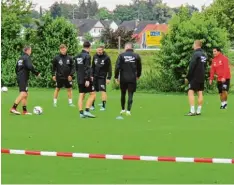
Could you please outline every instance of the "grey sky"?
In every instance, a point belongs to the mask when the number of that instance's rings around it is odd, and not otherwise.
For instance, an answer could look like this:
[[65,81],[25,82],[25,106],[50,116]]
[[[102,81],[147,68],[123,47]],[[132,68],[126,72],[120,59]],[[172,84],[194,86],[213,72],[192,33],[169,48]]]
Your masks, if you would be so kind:
[[[192,4],[199,8],[200,9],[203,4],[208,5],[214,0],[164,0],[162,1],[168,4],[168,5],[172,7],[179,6],[182,4],[189,3],[187,4]],[[130,0],[97,0],[98,4],[99,2],[99,7],[106,7],[111,10],[113,10],[117,4],[128,4],[132,1]],[[40,8],[38,7],[41,6],[46,9],[48,8],[56,1],[61,1],[59,0],[32,0],[34,4],[35,2],[37,5],[36,9]],[[72,4],[76,4],[78,0],[63,0],[63,2],[72,3]]]

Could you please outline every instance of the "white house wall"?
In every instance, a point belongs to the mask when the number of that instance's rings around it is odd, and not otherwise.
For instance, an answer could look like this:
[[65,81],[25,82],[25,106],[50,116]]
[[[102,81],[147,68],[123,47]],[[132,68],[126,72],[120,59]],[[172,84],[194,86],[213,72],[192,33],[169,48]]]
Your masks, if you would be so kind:
[[102,30],[104,29],[104,25],[99,21],[98,21],[95,26],[91,29],[89,33],[93,36],[91,37],[100,37],[101,35]]

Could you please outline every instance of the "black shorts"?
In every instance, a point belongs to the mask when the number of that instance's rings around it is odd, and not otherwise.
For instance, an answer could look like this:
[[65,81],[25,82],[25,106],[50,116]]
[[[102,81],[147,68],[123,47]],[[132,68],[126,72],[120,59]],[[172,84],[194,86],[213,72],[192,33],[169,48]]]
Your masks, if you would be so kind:
[[230,79],[228,79],[224,82],[222,82],[218,81],[217,84],[218,92],[221,93],[224,91],[228,91],[227,92],[229,91],[230,83]]
[[190,81],[192,82],[189,82],[189,90],[192,90],[196,92],[200,91],[204,91],[204,83],[194,81]]
[[106,79],[99,78],[95,78],[97,79],[94,79],[94,83],[95,91],[97,92],[101,91],[106,92]]
[[28,92],[28,81],[26,80],[19,80],[18,78],[17,82],[19,87],[19,92]]
[[120,83],[121,92],[122,91],[135,92],[137,87],[137,84],[135,83]]
[[72,88],[72,81],[68,81],[68,79],[57,79],[56,82],[56,87],[59,88],[65,87],[66,88]]
[[95,91],[95,89],[93,85],[93,83],[90,83],[89,87],[86,87],[85,84],[78,84],[79,89],[79,93],[90,93]]

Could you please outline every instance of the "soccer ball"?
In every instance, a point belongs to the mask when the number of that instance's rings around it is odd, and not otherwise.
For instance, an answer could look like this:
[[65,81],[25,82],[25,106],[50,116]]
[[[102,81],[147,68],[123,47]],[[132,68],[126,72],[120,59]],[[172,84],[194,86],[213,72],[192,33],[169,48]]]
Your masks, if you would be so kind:
[[8,90],[8,88],[6,87],[2,87],[1,90],[3,92],[7,92]]
[[35,108],[34,106],[33,113],[37,115],[41,115],[43,113],[43,109],[39,106],[36,106]]

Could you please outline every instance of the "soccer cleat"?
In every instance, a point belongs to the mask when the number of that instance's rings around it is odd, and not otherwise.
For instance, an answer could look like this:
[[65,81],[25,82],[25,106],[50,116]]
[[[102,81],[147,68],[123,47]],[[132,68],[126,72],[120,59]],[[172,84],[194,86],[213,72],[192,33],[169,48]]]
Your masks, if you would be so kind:
[[92,105],[90,108],[91,111],[94,111],[95,109],[94,105],[93,107]]
[[227,109],[227,105],[226,103],[223,107],[223,109]]
[[186,116],[196,116],[196,113],[188,112],[190,113],[186,114]]
[[126,113],[125,109],[124,111],[123,109],[120,113],[120,115],[122,115]]
[[85,118],[87,117],[83,114],[80,114],[80,118]]
[[97,116],[95,116],[89,112],[85,111],[84,114],[86,117],[91,118],[95,118]]
[[57,107],[57,103],[54,103],[53,106],[56,107]]
[[131,116],[131,112],[129,111],[127,111],[126,114],[126,116]]
[[103,106],[102,108],[101,106],[100,111],[105,111],[106,110]]
[[202,114],[200,113],[196,113],[197,116],[200,116]]
[[32,115],[32,113],[25,111],[24,111],[22,115]]
[[10,111],[10,113],[17,115],[21,115],[21,113],[15,109],[12,108]]
[[70,107],[74,107],[76,106],[72,103],[70,103],[69,105]]

